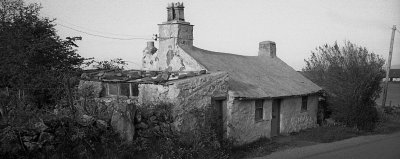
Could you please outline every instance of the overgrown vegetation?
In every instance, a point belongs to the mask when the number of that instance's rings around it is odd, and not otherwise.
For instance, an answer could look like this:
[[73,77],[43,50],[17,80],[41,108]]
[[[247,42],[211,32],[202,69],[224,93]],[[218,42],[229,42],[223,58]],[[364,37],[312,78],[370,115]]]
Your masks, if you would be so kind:
[[127,65],[126,61],[122,60],[124,59],[118,58],[109,60],[105,60],[101,61],[94,60],[94,58],[88,58],[90,59],[86,59],[85,64],[87,67],[92,66],[94,68],[104,70],[124,70],[126,65]]
[[26,101],[32,102],[36,106],[41,107],[47,105],[53,105],[58,102],[61,102],[61,97],[68,96],[70,92],[63,89],[69,88],[77,81],[75,77],[80,71],[79,67],[82,63],[84,59],[77,54],[74,48],[77,46],[74,42],[80,38],[74,38],[62,39],[56,34],[55,25],[51,19],[39,17],[40,6],[34,3],[30,4],[26,4],[21,0],[0,0],[0,51],[1,55],[0,62],[0,88],[7,88],[7,92],[16,91],[19,97],[27,97]]
[[[132,142],[128,142],[120,138],[120,136],[111,126],[110,120],[103,120],[96,118],[74,118],[69,107],[54,109],[51,113],[47,110],[31,107],[16,97],[8,98],[16,101],[6,101],[10,105],[15,104],[16,109],[10,114],[8,122],[0,128],[0,133],[1,149],[0,154],[0,158],[229,158],[233,141],[217,138],[217,132],[210,126],[213,124],[205,123],[201,124],[190,132],[185,133],[176,131],[172,126],[168,125],[164,127],[165,123],[172,123],[173,119],[171,115],[171,105],[167,104],[158,104],[139,107],[135,112],[141,115],[141,121],[136,123],[145,123],[145,127],[137,126],[135,137]],[[204,118],[205,122],[211,122],[211,120]],[[206,112],[207,109],[200,111]]]
[[358,46],[350,42],[346,41],[344,46],[340,46],[336,43],[332,46],[327,44],[319,47],[314,51],[309,59],[305,60],[306,66],[303,70],[306,76],[314,82],[325,89],[327,94],[328,109],[332,112],[331,117],[334,119],[351,127],[355,127],[362,130],[371,130],[375,127],[375,123],[378,121],[378,117],[375,100],[377,99],[381,90],[380,83],[384,74],[383,66],[384,60],[376,54],[369,52],[366,48]]

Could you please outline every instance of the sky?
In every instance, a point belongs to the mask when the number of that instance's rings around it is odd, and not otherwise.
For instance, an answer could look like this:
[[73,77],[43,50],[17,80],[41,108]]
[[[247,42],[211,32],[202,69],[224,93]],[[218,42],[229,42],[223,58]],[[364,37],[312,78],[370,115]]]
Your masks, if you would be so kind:
[[[221,1],[209,0],[181,0],[185,7],[185,20],[194,25],[194,45],[200,48],[213,51],[230,53],[251,56],[257,56],[259,42],[268,40],[276,42],[277,56],[296,70],[301,70],[305,65],[304,59],[310,58],[311,53],[316,47],[326,44],[332,44],[336,41],[342,45],[346,40],[366,48],[370,51],[380,55],[386,60],[389,53],[390,41],[393,24],[400,28],[400,0],[299,0],[252,0],[248,1],[232,0]],[[24,0],[29,3],[38,3],[42,5],[41,15],[45,17],[56,18],[56,29],[61,38],[77,36],[81,36],[83,40],[76,43],[79,45],[78,52],[83,57],[93,57],[99,60],[105,60],[120,58],[128,62],[128,69],[140,69],[143,50],[146,46],[146,42],[151,40],[153,34],[158,34],[158,24],[167,21],[167,3],[179,1],[152,0]],[[394,42],[392,65],[400,65],[400,31],[397,30]]]

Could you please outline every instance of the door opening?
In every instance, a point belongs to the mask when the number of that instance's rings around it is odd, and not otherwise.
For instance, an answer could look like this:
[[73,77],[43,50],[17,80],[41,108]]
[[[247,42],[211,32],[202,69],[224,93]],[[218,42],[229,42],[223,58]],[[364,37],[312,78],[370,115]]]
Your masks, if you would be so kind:
[[281,99],[274,99],[272,103],[272,111],[271,128],[271,137],[278,136],[280,132],[280,111]]
[[221,140],[223,139],[224,133],[224,129],[223,108],[225,99],[224,99],[214,98],[216,99],[212,99],[212,119],[211,124],[212,128],[216,131],[217,138]]

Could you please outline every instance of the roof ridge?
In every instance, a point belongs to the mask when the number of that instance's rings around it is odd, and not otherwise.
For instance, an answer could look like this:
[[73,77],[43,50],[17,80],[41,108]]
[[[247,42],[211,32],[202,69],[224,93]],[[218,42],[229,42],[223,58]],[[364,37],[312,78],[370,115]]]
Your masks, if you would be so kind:
[[196,49],[202,51],[204,52],[202,53],[215,54],[231,55],[234,56],[249,57],[258,57],[256,56],[249,56],[236,54],[230,53],[221,52],[213,51],[208,50],[204,49],[194,46],[188,46],[182,45],[184,46],[179,45],[179,47],[181,47],[183,49],[187,52],[185,49],[194,49],[192,50]]

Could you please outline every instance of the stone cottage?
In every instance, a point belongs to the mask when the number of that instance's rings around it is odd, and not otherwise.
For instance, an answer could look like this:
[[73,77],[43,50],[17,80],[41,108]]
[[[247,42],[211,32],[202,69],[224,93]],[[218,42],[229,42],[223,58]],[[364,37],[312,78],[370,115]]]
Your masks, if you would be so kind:
[[[154,47],[154,42],[148,42],[143,54],[142,70],[146,70],[171,72],[176,71],[185,72],[206,70],[206,72],[218,72],[215,77],[205,81],[198,79],[197,85],[189,88],[200,88],[204,86],[210,86],[203,91],[197,92],[193,89],[182,94],[172,93],[173,89],[160,86],[142,86],[156,98],[152,101],[174,100],[180,110],[189,107],[202,107],[211,106],[217,109],[222,117],[221,122],[223,126],[225,137],[232,137],[241,143],[251,142],[261,137],[271,137],[298,131],[305,128],[314,127],[317,123],[318,96],[321,88],[297,72],[279,58],[276,52],[276,44],[272,41],[264,41],[259,43],[258,56],[246,56],[209,51],[193,46],[193,26],[184,19],[184,7],[182,3],[170,3],[167,8],[167,21],[159,24],[158,49]],[[188,81],[175,86],[176,87],[192,84]],[[211,83],[220,86],[221,91],[217,91]],[[180,123],[188,122],[183,118]],[[225,86],[223,81],[227,81],[225,90]]]

